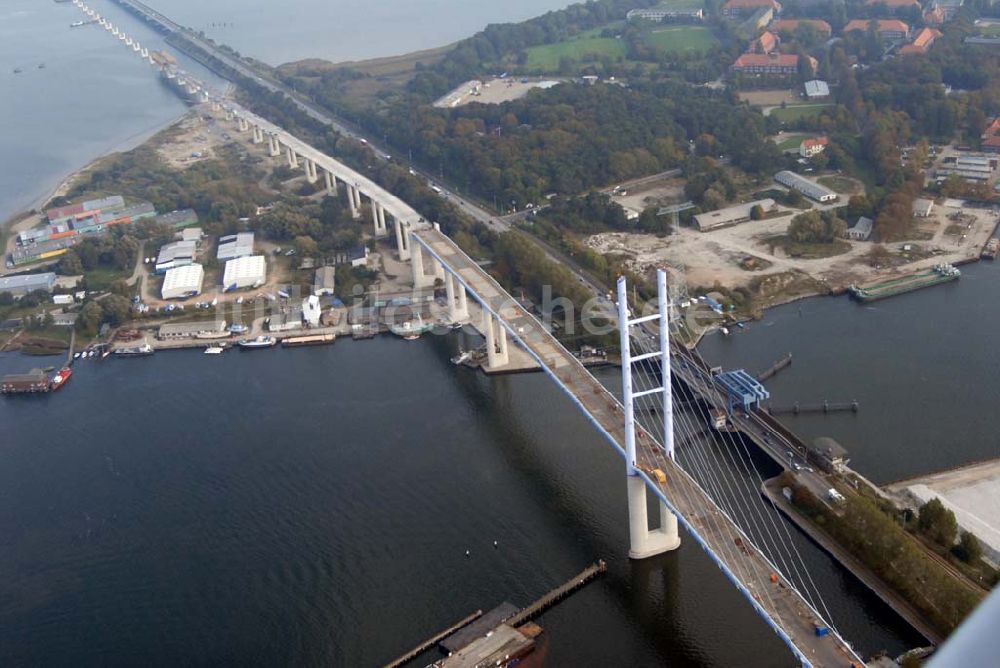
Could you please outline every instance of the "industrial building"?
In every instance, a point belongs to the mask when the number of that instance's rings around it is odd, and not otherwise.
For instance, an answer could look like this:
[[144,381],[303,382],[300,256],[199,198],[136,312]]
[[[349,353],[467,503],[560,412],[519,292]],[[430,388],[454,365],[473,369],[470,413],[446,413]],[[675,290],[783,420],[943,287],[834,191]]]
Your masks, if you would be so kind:
[[782,170],[775,175],[775,180],[779,183],[791,189],[793,189],[818,202],[823,203],[836,200],[838,195],[831,190],[812,181],[796,173],[786,170]]
[[[972,181],[988,181],[992,179],[995,158],[980,156],[960,156],[954,159],[945,159],[943,166],[936,170],[936,177],[945,177],[953,175]],[[983,150],[991,150],[984,139]],[[1000,141],[998,141],[996,150],[1000,151]]]
[[[19,245],[26,246],[31,244],[83,235],[103,232],[110,226],[133,223],[138,220],[157,216],[155,209],[150,202],[143,202],[123,207],[86,209],[82,207],[103,203],[107,200],[94,200],[76,206],[50,210],[50,225],[20,232],[16,238]],[[122,198],[106,198],[117,203]]]
[[268,330],[272,332],[280,332],[301,329],[303,325],[302,318],[302,311],[298,310],[293,310],[289,311],[282,311],[271,316],[268,321]]
[[161,298],[166,299],[184,298],[200,294],[204,277],[204,270],[201,264],[194,263],[188,265],[171,269],[166,272],[161,291]]
[[317,296],[331,295],[335,294],[335,277],[336,267],[325,266],[319,268],[315,271],[313,289],[313,294]]
[[229,335],[227,323],[224,319],[178,323],[172,323],[161,325],[158,331],[157,337],[164,340],[182,338],[223,338]]
[[196,225],[199,221],[197,213],[192,209],[182,209],[159,215],[155,218],[157,223],[177,229],[180,229]]
[[320,322],[321,312],[321,307],[319,297],[312,294],[302,302],[302,318],[310,327],[318,327]]
[[119,195],[114,195],[108,197],[86,201],[73,205],[53,208],[46,211],[46,217],[50,224],[57,224],[88,215],[94,212],[111,211],[123,208],[125,205],[123,197]]
[[266,264],[264,256],[244,256],[226,262],[222,284],[226,291],[250,287],[259,287],[265,283],[266,275]]
[[250,232],[244,232],[236,234],[220,237],[218,245],[217,254],[218,260],[223,261],[231,260],[247,256],[253,255],[254,249],[254,233]]
[[155,272],[160,274],[172,269],[189,265],[193,263],[197,254],[197,245],[196,241],[177,241],[165,245],[160,248],[155,264]]
[[[741,73],[754,74],[771,74],[790,75],[798,73],[799,56],[795,54],[784,54],[774,52],[766,54],[754,53],[745,53],[739,56],[731,67],[732,71]],[[814,70],[817,65],[816,58],[807,57]]]
[[771,210],[775,205],[775,200],[766,198],[727,208],[695,215],[693,219],[699,231],[704,232],[714,229],[746,222],[751,219],[751,212],[754,207],[761,206],[765,212]]
[[56,280],[56,273],[49,272],[37,274],[17,275],[4,277],[0,277],[0,293],[7,292],[18,298],[35,291],[40,290],[51,293]]
[[55,258],[63,254],[69,249],[78,244],[83,239],[77,236],[32,243],[22,246],[16,246],[10,255],[9,265],[13,267]]
[[933,210],[934,204],[933,200],[918,198],[913,200],[913,213],[915,217],[925,218],[930,216]]
[[181,230],[178,234],[181,241],[193,241],[199,244],[204,235],[202,228],[198,227],[188,227]]
[[873,231],[874,221],[867,217],[860,217],[854,225],[846,231],[849,239],[857,241],[866,241],[870,239]]

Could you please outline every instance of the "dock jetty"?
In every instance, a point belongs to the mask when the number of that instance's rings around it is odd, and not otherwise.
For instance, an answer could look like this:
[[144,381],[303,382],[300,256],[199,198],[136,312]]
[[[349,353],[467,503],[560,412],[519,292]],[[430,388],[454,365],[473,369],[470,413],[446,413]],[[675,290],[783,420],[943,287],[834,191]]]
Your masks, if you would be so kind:
[[448,656],[432,664],[436,668],[472,668],[480,666],[506,666],[534,650],[535,640],[542,632],[541,627],[531,621],[540,614],[605,572],[606,562],[599,560],[572,578],[547,593],[530,605],[521,609],[507,601],[486,613],[479,609],[457,623],[434,635],[385,665],[385,668],[400,668],[437,645]]

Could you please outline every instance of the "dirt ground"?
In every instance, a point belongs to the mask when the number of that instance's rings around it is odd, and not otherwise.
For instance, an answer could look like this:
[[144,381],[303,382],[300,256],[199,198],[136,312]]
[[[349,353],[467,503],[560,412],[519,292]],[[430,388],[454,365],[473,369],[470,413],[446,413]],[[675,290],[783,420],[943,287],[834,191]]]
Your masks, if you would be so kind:
[[683,270],[689,288],[709,287],[717,283],[729,288],[748,286],[758,277],[794,273],[805,275],[816,281],[818,286],[835,290],[876,279],[923,269],[940,262],[957,262],[978,257],[981,249],[997,224],[997,214],[985,209],[963,209],[960,224],[965,227],[964,235],[944,233],[957,222],[949,219],[958,210],[936,207],[932,217],[922,221],[915,234],[923,239],[886,244],[886,248],[896,257],[892,265],[877,270],[869,264],[866,257],[874,244],[870,242],[845,241],[851,247],[846,253],[827,258],[807,259],[789,257],[780,247],[771,248],[768,238],[786,233],[791,216],[746,223],[703,233],[687,227],[679,228],[672,236],[661,238],[649,234],[605,233],[592,236],[585,243],[599,252],[624,255],[628,267],[643,274],[664,263]]
[[169,139],[160,143],[157,150],[162,159],[173,168],[182,170],[198,162],[215,157],[215,149],[230,140],[230,128],[218,125],[215,119],[207,120],[195,110],[172,128]]
[[793,91],[786,89],[780,90],[764,90],[744,91],[739,93],[740,100],[748,102],[750,105],[763,107],[778,106],[783,102],[787,104],[793,104],[801,102],[801,98]]
[[[531,90],[537,88],[548,88],[561,82],[555,79],[530,79],[524,82],[520,79],[512,77],[508,77],[503,79],[495,78],[482,82],[473,80],[462,84],[435,102],[434,106],[442,108],[454,108],[475,102],[485,104],[497,104],[514,100],[524,96]],[[473,87],[481,83],[478,93],[472,93]]]
[[684,199],[684,180],[676,178],[664,179],[624,188],[625,195],[617,194],[612,194],[612,200],[627,210],[631,210],[640,213],[645,209],[654,206],[663,206],[676,203]]

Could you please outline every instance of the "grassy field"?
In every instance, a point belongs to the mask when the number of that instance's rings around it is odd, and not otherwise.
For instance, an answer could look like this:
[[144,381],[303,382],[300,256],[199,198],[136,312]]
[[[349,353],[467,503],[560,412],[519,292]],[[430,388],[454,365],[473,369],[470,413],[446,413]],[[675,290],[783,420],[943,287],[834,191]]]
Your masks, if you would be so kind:
[[778,235],[766,239],[772,250],[776,248],[782,248],[789,257],[800,259],[818,259],[836,256],[847,252],[851,249],[851,245],[844,241],[836,240],[830,243],[806,243],[796,242],[786,235]]
[[860,193],[862,189],[860,183],[853,179],[841,176],[824,176],[817,179],[818,183],[829,188],[839,194],[846,194],[848,195]]
[[718,41],[710,29],[702,26],[689,26],[685,25],[653,29],[645,35],[645,42],[651,47],[662,53],[669,54],[690,51],[707,51],[718,45]]
[[809,137],[809,135],[801,134],[787,134],[782,136],[781,141],[776,142],[777,147],[782,151],[798,150],[801,143],[805,138]]
[[537,69],[550,71],[557,70],[562,59],[566,58],[576,61],[583,61],[592,60],[605,56],[615,59],[625,58],[626,52],[626,46],[622,40],[611,38],[585,36],[558,43],[532,47],[526,50],[526,66],[531,69]]
[[784,108],[776,108],[772,110],[770,114],[781,121],[786,122],[800,119],[805,117],[818,115],[822,110],[832,107],[832,104],[811,104],[809,105],[800,105],[788,106]]

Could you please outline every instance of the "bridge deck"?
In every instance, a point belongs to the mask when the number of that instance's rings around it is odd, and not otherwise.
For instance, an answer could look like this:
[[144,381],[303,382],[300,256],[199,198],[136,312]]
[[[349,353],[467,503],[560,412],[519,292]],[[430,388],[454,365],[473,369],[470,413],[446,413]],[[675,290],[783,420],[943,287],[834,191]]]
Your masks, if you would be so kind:
[[[672,461],[663,457],[661,448],[647,441],[639,446],[637,466],[664,469],[668,481],[661,485],[643,474],[646,484],[678,512],[680,520],[734,581],[754,605],[804,662],[817,666],[847,666],[864,664],[836,633],[821,638],[815,635],[816,614],[795,590],[782,584],[771,584],[770,577],[776,570],[694,480]],[[592,374],[484,271],[446,236],[432,228],[418,231],[414,236],[430,253],[449,267],[484,306],[501,319],[510,334],[537,359],[545,371],[557,381],[620,453],[624,454],[624,423],[622,405]]]

